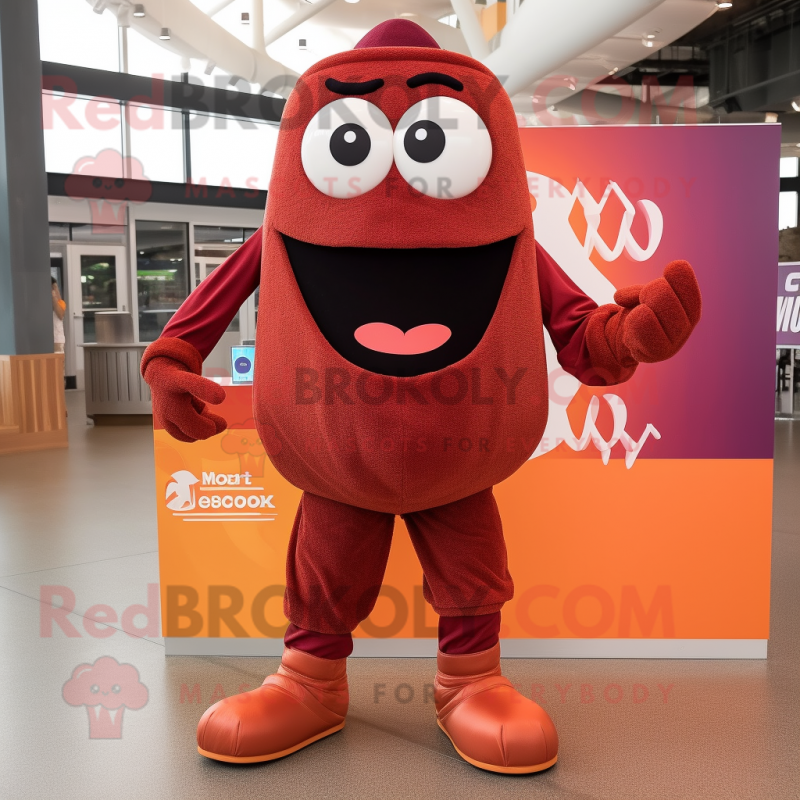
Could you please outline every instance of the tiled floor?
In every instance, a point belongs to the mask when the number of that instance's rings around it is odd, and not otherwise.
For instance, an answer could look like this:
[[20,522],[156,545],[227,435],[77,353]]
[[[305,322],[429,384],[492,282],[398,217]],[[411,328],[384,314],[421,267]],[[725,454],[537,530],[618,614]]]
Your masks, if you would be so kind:
[[[382,798],[486,797],[587,798],[757,798],[763,800],[797,798],[800,791],[800,626],[797,619],[800,606],[800,422],[776,422],[776,452],[772,634],[768,661],[507,661],[504,672],[528,693],[535,683],[562,736],[557,767],[538,776],[508,777],[484,773],[461,762],[434,723],[429,694],[434,668],[432,660],[356,659],[349,666],[353,700],[346,730],[287,759],[264,765],[234,768],[198,757],[194,743],[195,722],[212,699],[258,683],[277,666],[277,659],[165,658],[162,642],[152,630],[146,638],[128,636],[118,623],[92,626],[83,616],[92,605],[105,604],[122,620],[129,606],[147,603],[147,584],[158,582],[151,436],[147,428],[96,428],[84,426],[81,394],[69,393],[71,448],[63,451],[0,457],[0,689],[4,695],[0,723],[0,798],[116,798]],[[145,707],[125,710],[119,739],[91,739],[87,708],[67,704],[61,694],[75,667],[103,656],[134,665],[149,694]],[[67,587],[74,595],[74,611],[49,624],[53,605],[40,602],[41,592],[61,592],[52,604],[63,605],[64,590],[47,587]]]

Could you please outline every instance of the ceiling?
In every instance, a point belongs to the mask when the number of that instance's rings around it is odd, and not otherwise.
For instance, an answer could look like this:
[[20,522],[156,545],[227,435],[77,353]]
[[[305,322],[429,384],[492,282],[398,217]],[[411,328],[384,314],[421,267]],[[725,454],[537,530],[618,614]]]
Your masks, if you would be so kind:
[[[505,5],[509,18],[505,28],[488,43],[480,42],[486,53],[473,53],[499,74],[515,73],[507,80],[521,125],[542,125],[542,110],[559,109],[548,116],[547,124],[557,124],[561,111],[571,118],[584,90],[616,93],[617,88],[602,84],[612,75],[615,84],[625,75],[635,100],[641,97],[642,75],[653,74],[666,86],[679,75],[692,74],[697,89],[693,103],[700,108],[708,101],[708,59],[704,47],[732,27],[785,4],[790,0],[734,0],[733,9],[719,10],[714,0],[572,0],[568,3],[551,0],[512,0]],[[157,43],[181,55],[193,73],[226,74],[250,83],[252,89],[287,95],[292,81],[279,86],[274,76],[299,75],[321,58],[352,48],[367,31],[387,18],[406,17],[423,25],[445,49],[471,53],[462,29],[439,20],[454,14],[454,7],[478,14],[485,8],[467,0],[376,0],[316,0],[312,4],[304,0],[149,0],[146,19],[132,19],[132,0],[86,0],[97,11],[114,14]],[[722,116],[726,110],[705,108],[700,115],[701,121],[764,121],[762,112]],[[286,33],[264,47],[256,24],[262,2],[265,35],[288,20],[296,19],[299,24],[285,26]],[[800,117],[785,124],[785,137],[800,139]],[[788,100],[774,110],[786,118],[796,116]],[[170,27],[171,41],[159,41],[161,26]],[[242,14],[250,15],[250,25],[242,24]],[[594,20],[588,18],[593,11],[601,11]]]

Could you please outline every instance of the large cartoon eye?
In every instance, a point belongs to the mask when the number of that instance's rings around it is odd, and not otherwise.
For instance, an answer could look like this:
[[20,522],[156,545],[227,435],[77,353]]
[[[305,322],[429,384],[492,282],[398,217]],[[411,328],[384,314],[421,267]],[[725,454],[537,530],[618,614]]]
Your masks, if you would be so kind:
[[392,165],[392,130],[389,121],[378,107],[364,99],[348,97],[333,101],[318,111],[310,121],[304,133],[301,148],[301,157],[304,170],[308,178],[318,190],[329,196],[342,199],[351,198],[370,191],[386,177]]
[[403,178],[412,186],[427,196],[442,199],[457,199],[469,194],[480,185],[488,173],[492,159],[491,138],[481,118],[471,107],[456,99],[444,96],[435,96],[423,100],[408,109],[402,117],[394,133],[394,156],[397,167]]

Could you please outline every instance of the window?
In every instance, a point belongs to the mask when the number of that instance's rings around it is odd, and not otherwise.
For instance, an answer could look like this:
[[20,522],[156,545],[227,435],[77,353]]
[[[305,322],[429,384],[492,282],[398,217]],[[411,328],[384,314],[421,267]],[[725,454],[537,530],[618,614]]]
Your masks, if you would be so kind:
[[49,222],[49,242],[66,242],[71,241],[80,243],[97,244],[125,244],[126,229],[124,225],[108,225],[93,223],[69,223]]
[[785,157],[780,159],[780,177],[798,177],[798,157]]
[[112,177],[122,177],[121,144],[121,108],[119,102],[107,100],[89,100],[75,97],[44,92],[42,96],[43,108],[43,119],[46,171],[60,173],[70,173],[78,169],[84,174]]
[[111,71],[119,71],[118,36],[117,21],[114,14],[109,10],[97,15],[85,0],[38,0],[40,52],[41,60]]
[[[238,245],[244,242],[244,230],[240,228],[195,225],[194,232],[195,245],[216,244],[231,244]],[[198,248],[198,250],[205,250],[205,248]],[[196,254],[201,255],[201,251]]]
[[[238,187],[256,190],[266,190],[270,178],[279,126],[268,123],[207,115],[191,114],[190,128],[192,179],[194,183],[205,182],[209,185]],[[220,158],[221,153],[225,153],[225,158]]]
[[135,104],[131,104],[128,109],[128,117],[130,124],[131,155],[135,160],[132,165],[132,177],[136,177],[140,166],[142,174],[137,177],[145,177],[150,180],[180,183],[184,181],[184,166],[182,116],[180,112],[164,108]]
[[92,224],[71,224],[71,241],[92,244],[125,244],[125,238],[126,228],[123,224],[119,226],[107,225]]
[[155,341],[169,320],[188,295],[188,225],[180,223],[136,221],[137,284],[139,317],[139,340],[145,342]]
[[780,192],[779,199],[779,229],[794,228],[798,225],[798,192]]
[[182,72],[181,61],[181,56],[142,35],[132,28],[128,28],[127,32],[128,50],[128,73],[148,77],[156,77],[167,80],[179,81]]

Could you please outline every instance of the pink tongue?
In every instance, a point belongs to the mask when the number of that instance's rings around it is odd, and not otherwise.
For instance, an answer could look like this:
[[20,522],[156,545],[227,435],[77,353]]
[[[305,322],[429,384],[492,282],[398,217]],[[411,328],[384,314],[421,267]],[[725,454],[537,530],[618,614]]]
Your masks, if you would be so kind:
[[375,322],[360,326],[355,332],[355,338],[363,346],[374,351],[391,354],[406,355],[413,355],[428,352],[436,349],[445,343],[451,336],[451,332],[448,327],[438,324],[428,324],[417,326],[404,333],[401,329],[387,323]]

